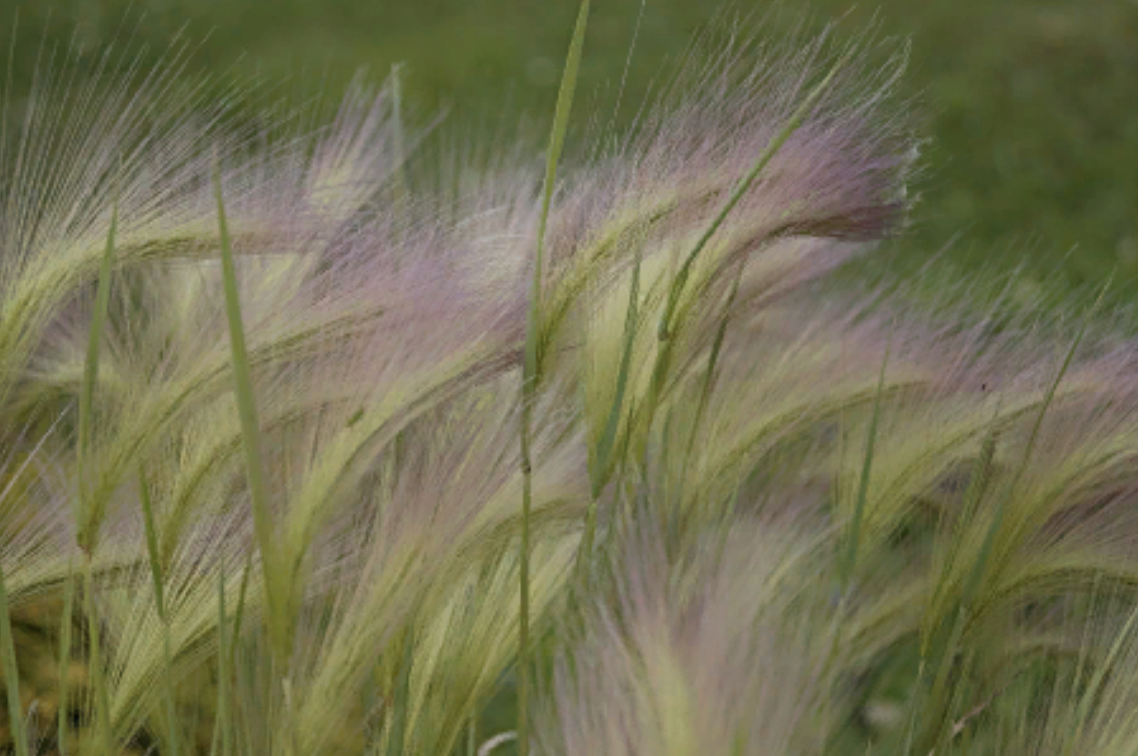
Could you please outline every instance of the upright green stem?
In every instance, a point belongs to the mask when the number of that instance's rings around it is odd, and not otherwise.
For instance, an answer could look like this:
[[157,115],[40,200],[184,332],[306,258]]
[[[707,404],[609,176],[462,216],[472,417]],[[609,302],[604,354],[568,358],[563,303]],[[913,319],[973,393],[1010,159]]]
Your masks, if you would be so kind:
[[518,683],[518,729],[519,755],[529,755],[528,699],[529,695],[530,573],[530,521],[532,506],[532,413],[537,393],[543,355],[539,354],[541,319],[540,300],[543,276],[544,240],[556,177],[557,167],[563,146],[577,78],[589,8],[589,0],[583,0],[563,75],[547,157],[543,196],[528,316],[523,370],[520,442],[522,481],[521,551],[519,566],[519,641],[517,665]]
[[61,756],[66,756],[69,705],[68,696],[68,685],[71,661],[72,629],[74,606],[74,579],[73,564],[69,559],[67,576],[64,586],[64,604],[61,625],[59,680],[58,694],[59,698],[57,744]]
[[7,697],[10,735],[14,745],[15,756],[29,756],[28,743],[24,727],[24,718],[19,687],[18,668],[11,623],[6,585],[2,566],[0,566],[0,659],[2,659]]
[[100,629],[94,602],[93,556],[88,552],[85,556],[85,565],[83,591],[86,614],[89,628],[90,648],[90,668],[95,696],[96,732],[97,751],[104,756],[113,756],[112,734],[109,698],[106,678],[103,665]]
[[157,535],[149,489],[144,470],[140,464],[139,471],[140,498],[142,503],[148,554],[155,595],[155,604],[163,635],[164,683],[163,683],[168,742],[171,756],[178,756],[180,749],[178,725],[176,715],[171,628],[164,595],[162,566],[160,561]]

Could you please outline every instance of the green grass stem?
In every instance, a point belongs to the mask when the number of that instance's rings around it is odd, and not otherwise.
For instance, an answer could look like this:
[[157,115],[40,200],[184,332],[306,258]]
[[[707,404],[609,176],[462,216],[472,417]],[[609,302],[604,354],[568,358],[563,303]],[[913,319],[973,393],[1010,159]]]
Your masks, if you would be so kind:
[[556,180],[558,164],[563,147],[579,70],[589,9],[589,0],[582,1],[561,84],[550,141],[547,151],[546,168],[532,284],[527,320],[525,351],[523,370],[520,445],[523,485],[520,545],[519,584],[519,632],[517,665],[518,685],[518,751],[521,756],[529,756],[529,708],[530,560],[530,521],[532,506],[532,413],[540,375],[542,356],[538,354],[539,331],[541,320],[541,294],[543,281],[544,241]]
[[110,717],[110,696],[104,667],[102,642],[99,622],[94,600],[94,587],[93,560],[91,555],[87,555],[85,561],[83,593],[84,597],[84,609],[87,622],[90,647],[89,667],[95,699],[94,704],[96,739],[96,748],[100,756],[114,756],[112,723]]
[[149,488],[144,469],[140,463],[139,470],[139,487],[144,519],[148,558],[155,595],[155,606],[162,627],[164,675],[162,684],[166,717],[168,747],[172,756],[179,756],[181,751],[180,734],[176,713],[171,630],[164,594],[164,580],[152,505]]
[[63,584],[64,602],[60,631],[59,666],[59,682],[58,693],[59,697],[57,742],[61,756],[66,756],[66,748],[68,729],[69,694],[68,681],[71,662],[72,634],[72,626],[74,611],[74,581],[73,564],[69,559],[67,576]]
[[2,656],[6,691],[10,733],[15,749],[16,756],[28,756],[29,752],[27,734],[25,730],[20,692],[18,667],[11,622],[8,595],[3,568],[0,564],[0,652]]

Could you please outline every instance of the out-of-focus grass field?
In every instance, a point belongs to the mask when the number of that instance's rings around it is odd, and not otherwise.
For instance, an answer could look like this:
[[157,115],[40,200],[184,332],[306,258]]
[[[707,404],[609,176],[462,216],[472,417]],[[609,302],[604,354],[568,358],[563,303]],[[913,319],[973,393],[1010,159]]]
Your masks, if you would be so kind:
[[[876,17],[882,34],[910,37],[913,45],[907,91],[920,96],[930,141],[916,224],[909,239],[877,255],[875,264],[910,272],[948,243],[947,270],[989,264],[1002,271],[1025,262],[1029,273],[1065,284],[1094,284],[1115,269],[1116,294],[1138,290],[1138,0],[881,0],[854,5],[848,0],[816,0],[812,4],[781,3],[763,30],[778,35],[806,12],[813,28],[844,14],[838,33],[853,35]],[[147,0],[3,0],[0,25],[17,22],[14,76],[16,92],[28,90],[41,40],[65,46],[73,32],[87,50],[99,49],[127,30],[150,47],[155,59],[184,24],[190,39],[205,39],[190,65],[193,71],[230,72],[282,83],[281,92],[309,95],[340,90],[359,66],[368,66],[378,80],[403,61],[408,102],[424,115],[446,105],[452,122],[482,124],[484,134],[527,115],[541,119],[552,111],[561,64],[578,3],[568,0]],[[616,123],[628,124],[668,60],[674,60],[716,14],[764,16],[772,4],[676,0],[603,0],[594,3],[581,76],[579,119],[611,115],[639,17],[643,13]]]

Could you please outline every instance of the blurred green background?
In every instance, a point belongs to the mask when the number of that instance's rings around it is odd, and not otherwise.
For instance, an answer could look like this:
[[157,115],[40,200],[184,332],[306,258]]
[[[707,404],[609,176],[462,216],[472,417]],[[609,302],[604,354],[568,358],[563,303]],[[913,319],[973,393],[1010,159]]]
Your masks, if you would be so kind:
[[[925,153],[927,170],[919,188],[923,196],[911,236],[878,255],[892,271],[911,271],[947,244],[946,265],[1006,271],[1022,262],[1030,274],[1065,286],[1097,283],[1114,269],[1117,294],[1138,290],[1138,0],[871,0],[816,0],[808,5],[785,1],[763,32],[778,35],[806,12],[813,28],[844,14],[838,33],[852,36],[876,18],[883,33],[912,38],[912,64],[906,88],[919,97],[932,141]],[[257,75],[291,93],[336,93],[360,66],[368,66],[378,80],[402,61],[408,102],[424,114],[446,105],[451,120],[481,124],[485,133],[516,123],[522,113],[540,118],[553,109],[561,65],[578,6],[574,0],[1,0],[0,29],[18,23],[11,72],[17,93],[29,87],[41,39],[65,48],[72,37],[89,52],[130,34],[157,58],[180,29],[199,45],[190,71]],[[733,13],[763,15],[772,4],[705,0],[594,0],[580,84],[579,115],[609,118],[639,18],[640,26],[617,124],[627,124],[654,79],[715,16]]]

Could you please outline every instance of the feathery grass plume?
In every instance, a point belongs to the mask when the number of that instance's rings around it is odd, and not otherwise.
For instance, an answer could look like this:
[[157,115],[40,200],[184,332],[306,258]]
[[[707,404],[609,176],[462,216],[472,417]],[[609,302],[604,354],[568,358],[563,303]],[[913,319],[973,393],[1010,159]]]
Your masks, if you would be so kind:
[[820,753],[827,724],[815,718],[826,684],[815,675],[825,644],[821,633],[828,599],[818,576],[836,567],[817,531],[791,516],[744,517],[730,521],[731,532],[721,559],[707,545],[729,521],[707,520],[700,546],[687,561],[671,562],[664,550],[663,533],[653,514],[655,507],[643,506],[633,524],[609,550],[615,564],[610,590],[593,597],[582,634],[567,645],[565,655],[556,660],[550,693],[535,733],[544,754],[679,754]]
[[[1026,603],[1045,604],[1087,592],[1095,575],[1132,585],[1134,564],[1120,544],[1133,541],[1133,522],[1126,509],[1133,483],[1127,469],[1133,450],[1129,419],[1133,411],[1132,346],[1108,342],[1093,344],[1080,353],[1054,394],[1026,468],[1016,474],[1047,396],[1047,376],[1039,366],[1063,361],[1053,345],[1034,345],[1011,334],[992,343],[985,355],[972,349],[972,335],[923,336],[928,345],[940,344],[941,359],[952,368],[937,380],[889,405],[880,430],[868,498],[871,548],[859,569],[854,615],[846,626],[850,638],[845,663],[863,671],[920,635],[924,644],[947,644],[953,687],[963,700],[938,704],[967,712],[969,699],[982,701],[1002,685],[1000,675],[1023,664],[1025,652],[1037,653],[1053,644],[1024,624],[1016,612]],[[852,468],[864,455],[856,425],[844,452],[847,474],[838,478],[838,504],[851,512],[858,480]],[[987,548],[989,565],[956,641],[947,635],[972,570]],[[999,528],[994,527],[998,499],[1008,496]],[[955,721],[947,710],[936,714],[918,709],[920,715]],[[933,667],[922,682],[931,683],[937,673]]]
[[[290,371],[287,392],[269,385],[266,392],[258,392],[268,407],[285,406],[295,414],[299,408],[312,407],[312,411],[295,417],[273,439],[294,449],[276,460],[286,474],[277,480],[281,500],[290,502],[285,514],[299,525],[284,542],[297,548],[297,568],[305,562],[311,540],[319,531],[317,524],[336,510],[351,513],[351,493],[384,447],[372,440],[387,438],[420,416],[439,415],[433,408],[444,403],[448,395],[457,395],[464,385],[483,380],[516,359],[516,349],[508,349],[504,358],[492,357],[482,368],[463,355],[480,354],[495,340],[465,341],[455,360],[447,353],[448,344],[462,343],[450,320],[439,319],[437,327],[441,364],[430,359],[427,348],[434,336],[422,326],[428,321],[413,310],[430,303],[409,286],[388,300],[395,304],[391,328],[377,330],[371,339],[357,339],[357,348],[338,361],[322,358]],[[397,608],[413,604],[420,583],[411,575],[394,594],[392,581],[404,573],[388,564],[382,580],[367,585],[373,599],[353,604],[353,611],[371,613],[356,616],[371,634],[384,630],[383,616],[398,617]],[[321,672],[331,685],[344,685],[343,674],[365,669],[356,653],[374,659],[376,645],[360,644],[332,646],[342,663],[327,664]],[[412,543],[431,521],[416,520],[408,536]],[[412,559],[409,566],[433,564],[411,551],[397,559]],[[313,705],[319,708],[344,698],[313,696]],[[294,585],[296,600],[305,593],[303,581]],[[352,624],[344,632],[364,632],[364,626]],[[440,569],[448,563],[442,558],[433,561]],[[326,731],[315,727],[311,731],[317,736]],[[408,277],[420,271],[408,266]],[[415,342],[406,337],[417,330]],[[484,464],[473,469],[485,473]],[[444,542],[454,548],[455,540]]]
[[[639,270],[641,295],[627,398],[636,427],[621,427],[620,437],[634,436],[633,448],[644,448],[647,417],[644,397],[658,348],[651,328],[661,319],[677,259],[709,226],[725,199],[800,105],[812,75],[828,69],[825,41],[819,38],[794,57],[781,48],[752,50],[749,43],[736,41],[716,50],[709,65],[690,64],[669,95],[642,125],[641,133],[614,155],[591,168],[597,174],[566,191],[562,224],[554,225],[550,251],[563,263],[562,285],[549,295],[549,340],[575,310],[583,315],[571,321],[575,330],[584,327],[583,392],[595,446],[605,434],[626,349],[631,250],[644,254]],[[670,393],[681,387],[712,344],[732,285],[730,273],[747,260],[732,309],[749,317],[846,260],[902,223],[906,206],[898,197],[911,169],[911,142],[890,98],[904,56],[895,57],[885,73],[867,70],[867,51],[853,47],[812,111],[770,160],[770,164],[694,260],[676,307],[676,330],[668,336],[676,358],[665,386]]]
[[[831,462],[840,422],[845,417],[869,412],[879,392],[886,402],[935,376],[936,362],[913,360],[908,345],[896,344],[885,383],[881,385],[880,366],[884,358],[875,322],[857,324],[850,313],[839,315],[827,308],[806,315],[795,308],[791,313],[771,313],[758,324],[737,324],[736,344],[746,344],[723,353],[716,388],[705,405],[701,427],[694,427],[702,388],[696,380],[683,387],[671,412],[673,428],[653,436],[651,448],[685,448],[694,432],[699,442],[684,464],[658,465],[662,495],[669,498],[677,532],[698,528],[705,502],[723,502],[732,497],[735,488],[742,485],[745,501],[777,507],[788,492],[795,491],[820,499],[828,497]],[[780,333],[779,319],[785,315],[797,324],[798,333]]]
[[[954,609],[953,632],[945,639],[929,644],[930,633],[925,633],[922,642],[922,661],[928,658],[929,648],[937,658],[938,667],[929,698],[931,714],[919,744],[943,743],[948,733],[943,715],[936,710],[943,695],[944,685],[952,665],[950,655],[956,653],[956,646],[967,622],[975,619],[976,599],[985,580],[990,562],[996,561],[996,570],[1001,566],[997,543],[1009,540],[1001,532],[1008,518],[1007,510],[1012,497],[1019,492],[1021,482],[1035,451],[1044,419],[1053,402],[1057,388],[1066,375],[1086,330],[1086,324],[1078,332],[1066,354],[1055,378],[1050,382],[1022,451],[1022,458],[1005,484],[996,489],[995,504],[990,522],[961,591],[959,600]],[[987,470],[982,470],[973,489],[977,492],[975,497],[970,497],[970,505],[984,496],[989,474]],[[944,634],[938,631],[934,635],[945,638]],[[985,454],[986,458],[990,447],[986,443]]]
[[[195,240],[188,232],[193,213],[186,190],[198,176],[203,141],[212,135],[225,108],[224,101],[206,99],[204,90],[178,86],[176,78],[186,58],[184,44],[171,50],[169,64],[149,72],[139,70],[137,59],[108,50],[89,73],[86,87],[76,82],[77,65],[45,65],[22,116],[20,132],[0,145],[0,205],[3,209],[0,234],[5,252],[2,264],[3,307],[0,317],[0,340],[4,362],[0,395],[7,404],[45,329],[81,285],[94,279],[107,237],[106,227],[112,189],[119,193],[119,264],[170,254],[185,254]],[[231,136],[222,143],[231,149],[235,140]]]
[[[500,319],[492,299],[489,307],[467,294],[444,298],[458,315],[484,309],[488,317],[470,321],[470,330],[455,329],[429,292],[437,292],[439,284],[428,265],[406,265],[400,278],[389,282],[374,273],[367,279],[371,294],[380,295],[391,317],[383,321],[386,326],[319,352],[312,350],[257,391],[269,415],[280,419],[268,425],[275,443],[288,443],[278,461],[288,473],[277,480],[280,501],[290,501],[286,517],[298,523],[291,540],[285,540],[302,567],[317,525],[338,507],[368,466],[366,461],[384,450],[381,441],[452,396],[506,368],[516,360],[515,329],[507,328],[502,336],[492,333]],[[220,515],[233,507],[211,503],[211,498],[232,496],[233,459],[240,441],[229,398],[223,395],[177,425],[167,422],[158,435],[162,442],[147,459],[147,466],[164,471],[156,477],[155,498],[159,521],[169,523],[168,515],[177,515],[176,531],[165,539],[164,560],[170,562],[171,544],[180,544],[196,517]],[[343,266],[322,273],[327,280],[335,271],[346,276],[350,269]],[[371,657],[376,649],[365,645],[360,652]],[[291,355],[281,348],[275,356],[278,361]],[[303,582],[298,582],[295,595],[303,594]],[[491,329],[488,337],[479,338],[485,326]],[[366,272],[357,264],[352,273]],[[365,315],[375,306],[369,300]],[[213,614],[202,615],[208,623]]]
[[[171,724],[162,710],[166,675],[172,676],[177,711],[199,707],[207,691],[197,679],[199,670],[211,662],[217,649],[217,576],[224,571],[227,595],[238,596],[242,575],[235,567],[253,540],[246,511],[203,518],[183,539],[178,554],[164,574],[165,619],[159,614],[156,597],[147,584],[148,565],[142,560],[126,579],[103,587],[100,597],[100,617],[113,641],[107,665],[107,675],[112,693],[110,704],[113,734],[119,742],[126,741],[141,730],[151,731],[157,740],[167,736],[163,729],[172,725],[180,729],[180,742],[199,751],[209,743],[208,732],[193,731],[183,716]],[[142,526],[135,521],[131,540],[140,556],[144,553]],[[168,626],[170,653],[166,650]]]
[[[391,491],[371,475],[356,488],[360,501],[333,522],[330,536],[313,547],[323,568],[314,578],[298,627],[295,686],[306,692],[297,713],[301,752],[335,753],[345,746],[329,723],[350,724],[343,702],[361,697],[378,659],[382,695],[378,711],[370,712],[372,730],[382,742],[397,731],[410,752],[440,752],[455,744],[473,707],[488,697],[516,650],[517,615],[510,616],[509,586],[516,586],[517,561],[501,555],[513,552],[518,516],[515,503],[522,484],[515,454],[503,454],[519,420],[502,378],[486,391],[454,402],[408,435],[405,462]],[[540,627],[576,540],[567,537],[582,509],[565,504],[584,501],[578,453],[557,444],[559,434],[546,430],[536,439],[543,472],[535,476],[534,536],[536,546],[533,617]],[[266,722],[265,737],[274,738],[274,711],[257,706],[253,718]],[[415,644],[409,686],[400,685],[407,643]],[[411,700],[392,702],[388,695],[405,688]],[[272,739],[257,748],[271,748]]]

